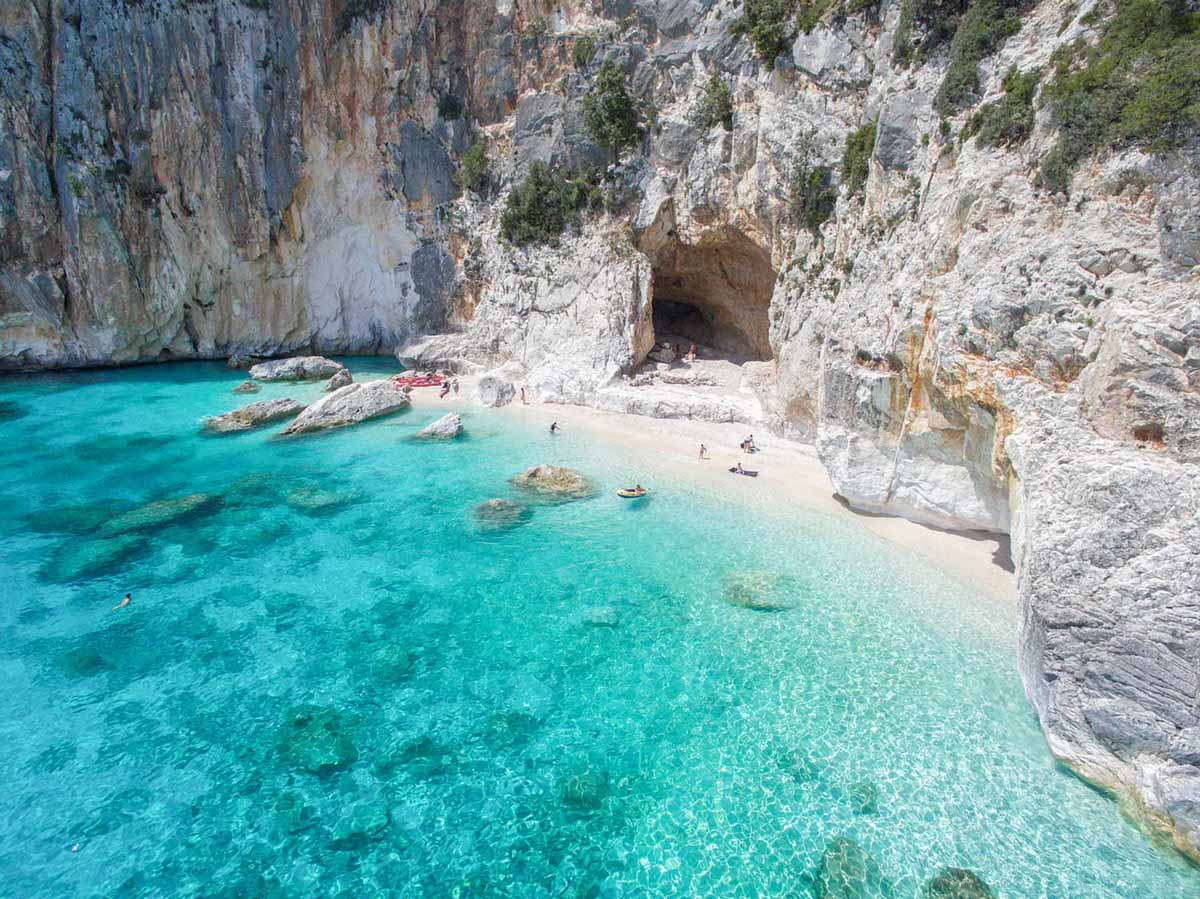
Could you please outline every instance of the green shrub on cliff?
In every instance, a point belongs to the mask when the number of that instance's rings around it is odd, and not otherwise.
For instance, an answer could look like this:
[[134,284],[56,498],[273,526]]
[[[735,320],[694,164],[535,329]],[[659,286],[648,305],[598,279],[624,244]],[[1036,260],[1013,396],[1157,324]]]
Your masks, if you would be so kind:
[[894,40],[894,57],[897,63],[903,66],[922,62],[939,47],[953,39],[960,18],[967,8],[970,0],[903,0]]
[[789,186],[789,208],[795,221],[816,236],[820,228],[832,215],[836,207],[837,191],[832,182],[832,170],[827,166],[813,166],[804,158],[793,170]]
[[461,157],[459,168],[455,174],[456,181],[461,189],[471,191],[478,194],[482,194],[487,190],[490,180],[490,172],[486,144],[481,141],[472,145]]
[[1065,192],[1075,167],[1084,159],[1100,151],[1135,147],[1160,154],[1180,146],[1200,129],[1200,12],[1194,11],[1187,0],[1103,0],[1099,8],[1113,15],[1104,25],[1100,40],[1091,46],[1073,45],[1055,54],[1055,74],[1044,92],[1052,123],[1060,130],[1059,140],[1041,164],[1040,181],[1047,188]]
[[859,194],[866,183],[869,173],[869,163],[874,149],[876,137],[876,124],[873,120],[848,135],[842,162],[842,181],[846,188],[848,198]]
[[1012,67],[1003,80],[1005,95],[1001,99],[985,105],[968,119],[963,132],[963,140],[976,135],[980,144],[993,147],[1014,147],[1024,143],[1032,132],[1034,121],[1033,103],[1040,77],[1040,70],[1023,74]]
[[500,223],[502,237],[511,244],[522,246],[534,244],[557,244],[559,237],[568,225],[578,221],[583,211],[603,207],[605,197],[604,192],[599,186],[597,177],[564,170],[553,171],[544,163],[534,162],[524,181],[512,190],[507,199]]
[[590,64],[596,53],[596,43],[594,37],[590,35],[583,35],[576,40],[572,48],[572,63],[577,70],[585,69]]
[[773,62],[775,58],[785,53],[794,35],[790,20],[794,10],[794,0],[744,0],[742,15],[733,22],[732,30],[735,35],[746,36],[751,43],[759,59],[767,63]]
[[615,158],[619,159],[622,152],[635,146],[640,142],[643,134],[636,105],[627,88],[624,73],[616,63],[610,60],[603,64],[592,88],[584,99],[583,109],[584,123],[589,135],[599,144],[612,152]]
[[700,125],[707,130],[719,124],[727,131],[733,131],[733,111],[731,91],[719,73],[714,72],[707,83],[697,111],[697,117]]
[[934,99],[934,109],[948,118],[967,106],[980,87],[978,72],[979,63],[994,52],[1010,37],[1020,29],[1020,14],[1027,0],[972,0],[955,29],[950,47],[950,64]]

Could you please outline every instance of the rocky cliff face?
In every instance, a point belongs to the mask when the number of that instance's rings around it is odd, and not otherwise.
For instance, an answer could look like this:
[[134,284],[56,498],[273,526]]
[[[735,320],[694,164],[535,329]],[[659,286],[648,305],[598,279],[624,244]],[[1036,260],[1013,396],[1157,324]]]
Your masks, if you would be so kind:
[[[740,7],[711,0],[570,0],[566,3],[252,0],[37,0],[0,10],[0,366],[22,368],[298,351],[371,352],[401,346],[404,357],[517,372],[542,400],[744,420],[747,408],[768,427],[815,444],[838,489],[853,505],[943,526],[1010,532],[1020,577],[1022,676],[1054,752],[1091,780],[1130,798],[1183,849],[1200,858],[1200,270],[1200,144],[1152,156],[1133,150],[1090,158],[1075,173],[1068,195],[1039,188],[1033,170],[1057,138],[1045,105],[1033,104],[1028,139],[996,148],[969,137],[971,111],[1006,94],[1004,75],[1014,68],[1044,85],[1054,52],[1072,41],[1096,42],[1110,7],[1087,0],[1020,4],[1019,24],[978,63],[979,92],[945,122],[934,105],[950,64],[946,48],[903,63],[895,46],[912,4],[804,4],[818,13],[769,65],[732,28]],[[504,197],[537,160],[569,168],[609,163],[583,129],[583,101],[603,60],[619,63],[648,119],[645,141],[607,174],[608,212],[591,214],[552,246],[516,249],[499,238]],[[747,403],[648,401],[631,378],[665,323],[757,362],[744,366]],[[798,172],[831,168],[838,197],[827,218],[805,221],[794,201]],[[482,195],[457,188],[453,171],[469,145],[486,139],[492,184]],[[731,88],[732,129],[701,124],[696,112],[713,71]],[[844,149],[874,123],[860,175],[840,172]]]

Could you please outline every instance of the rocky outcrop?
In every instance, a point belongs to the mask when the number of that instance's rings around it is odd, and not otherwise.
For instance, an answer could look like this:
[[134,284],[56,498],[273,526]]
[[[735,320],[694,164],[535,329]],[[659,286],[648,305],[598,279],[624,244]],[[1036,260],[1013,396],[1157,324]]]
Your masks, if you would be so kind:
[[293,400],[285,398],[252,403],[227,413],[209,418],[204,421],[204,429],[210,432],[221,434],[240,432],[257,428],[298,414],[305,409],[305,405]]
[[251,394],[259,392],[261,389],[259,385],[250,379],[246,381],[242,382],[233,388],[232,392],[239,394]]
[[595,487],[587,477],[572,469],[542,463],[512,477],[511,483],[519,489],[544,498],[563,500],[583,499],[595,494]]
[[457,413],[448,413],[418,431],[414,436],[418,439],[446,440],[456,438],[464,432],[461,418]]
[[502,498],[492,498],[476,506],[472,513],[478,527],[485,531],[495,531],[511,529],[527,522],[531,511],[527,505]]
[[323,392],[332,392],[353,382],[353,378],[348,369],[341,368],[331,376],[323,388]]
[[484,373],[479,378],[473,393],[473,400],[480,405],[491,407],[500,407],[512,402],[516,392],[515,386],[503,370],[493,370]]
[[308,407],[281,433],[288,436],[344,427],[396,413],[411,406],[409,395],[388,378],[373,381],[351,384],[323,397]]
[[318,380],[338,375],[346,369],[338,362],[319,356],[305,356],[273,360],[255,365],[249,370],[250,378],[261,381],[295,381]]

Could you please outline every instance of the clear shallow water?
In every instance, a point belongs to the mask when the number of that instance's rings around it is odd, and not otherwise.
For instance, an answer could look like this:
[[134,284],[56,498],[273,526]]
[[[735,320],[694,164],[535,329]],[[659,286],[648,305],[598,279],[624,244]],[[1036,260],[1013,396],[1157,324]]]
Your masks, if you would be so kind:
[[[617,450],[530,432],[500,415],[468,414],[468,440],[424,446],[406,438],[438,413],[423,410],[327,436],[279,442],[267,431],[218,439],[199,435],[198,419],[256,398],[316,396],[320,386],[269,385],[254,398],[229,393],[239,376],[214,365],[184,365],[0,381],[0,498],[3,502],[0,622],[0,882],[4,896],[809,896],[828,842],[845,835],[871,854],[895,897],[915,897],[943,866],[971,868],[1002,897],[1179,897],[1200,895],[1200,874],[1120,820],[1114,804],[1054,767],[1014,673],[1012,608],[973,593],[890,545],[823,515],[751,513],[694,489],[653,479],[655,497],[632,504],[611,495],[616,485],[654,473]],[[539,460],[580,467],[603,487],[596,499],[537,508],[515,529],[481,529],[470,510],[488,497],[514,497],[506,479]],[[97,539],[130,506],[201,492],[214,494],[183,521]],[[749,595],[791,608],[771,613],[728,604]],[[135,604],[109,611],[128,589]]]

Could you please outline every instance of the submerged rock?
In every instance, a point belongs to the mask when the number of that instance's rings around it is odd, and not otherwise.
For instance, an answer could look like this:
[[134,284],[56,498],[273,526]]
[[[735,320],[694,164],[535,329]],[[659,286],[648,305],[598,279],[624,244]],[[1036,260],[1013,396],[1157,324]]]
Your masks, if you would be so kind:
[[524,504],[501,498],[492,498],[475,507],[473,514],[479,527],[484,530],[504,530],[518,526],[528,521],[531,514],[529,507]]
[[295,510],[314,515],[329,513],[353,502],[355,498],[352,494],[342,493],[313,486],[299,486],[287,492],[286,503]]
[[378,682],[386,684],[393,684],[403,681],[413,674],[419,657],[416,653],[396,646],[390,646],[376,652],[371,661],[371,671],[373,679]]
[[617,628],[620,623],[620,617],[618,612],[613,606],[586,608],[580,616],[581,623],[588,627]]
[[764,612],[774,612],[785,611],[794,607],[786,596],[786,588],[792,584],[792,578],[765,571],[745,571],[726,574],[723,595],[724,601],[733,606]]
[[353,378],[349,370],[343,368],[332,375],[324,386],[323,391],[329,393],[348,385],[353,382]]
[[563,805],[573,809],[588,811],[599,809],[610,792],[609,780],[607,771],[590,767],[584,770],[564,775],[559,782],[559,798]]
[[66,582],[93,578],[116,571],[149,548],[149,541],[142,536],[125,535],[82,541],[74,541],[64,544],[42,571],[43,576],[47,581]]
[[249,372],[251,378],[262,381],[284,381],[317,380],[329,378],[345,368],[339,363],[321,356],[306,356],[272,360],[254,365]]
[[816,899],[884,899],[893,895],[893,885],[883,874],[875,860],[852,839],[840,836],[828,843],[820,863],[815,883]]
[[39,533],[57,533],[84,534],[97,530],[108,521],[125,510],[127,506],[109,501],[47,509],[33,513],[26,517],[27,527]]
[[205,419],[204,424],[205,430],[215,433],[234,433],[253,429],[300,413],[306,408],[304,404],[287,398],[252,403],[227,413]]
[[449,413],[419,430],[415,437],[421,439],[452,439],[462,434],[463,430],[461,417],[455,413]]
[[516,487],[544,497],[566,500],[582,499],[594,495],[595,488],[591,481],[580,473],[572,469],[545,464],[528,468],[525,472],[514,476],[510,482]]
[[221,496],[205,493],[197,493],[181,497],[159,500],[142,505],[109,520],[102,530],[105,536],[151,530],[212,514],[218,510],[222,503]]
[[312,773],[323,774],[347,767],[357,761],[358,753],[351,736],[349,722],[335,709],[312,705],[303,705],[290,710],[279,734],[278,747],[280,754],[290,765]]
[[847,799],[856,815],[873,815],[878,813],[878,789],[875,784],[868,781],[862,781],[850,785],[846,792]]
[[390,823],[390,815],[386,805],[381,800],[369,800],[355,804],[335,825],[332,835],[334,849],[350,848],[380,837]]
[[251,380],[246,380],[234,387],[232,392],[239,394],[251,394],[259,392],[261,389],[258,384]]
[[0,422],[10,421],[22,418],[29,414],[27,409],[17,402],[6,400],[0,400]]
[[921,894],[922,899],[995,899],[995,895],[986,883],[970,870],[959,868],[943,868],[936,877],[927,882]]
[[388,378],[364,383],[352,383],[329,394],[306,408],[281,434],[294,435],[348,426],[401,411],[410,405],[409,396]]

